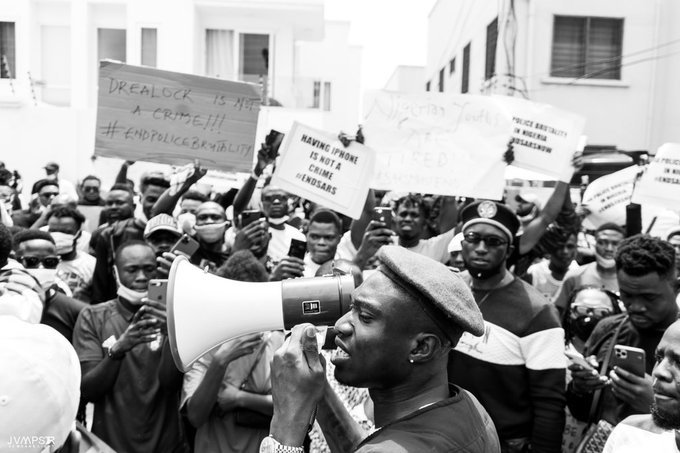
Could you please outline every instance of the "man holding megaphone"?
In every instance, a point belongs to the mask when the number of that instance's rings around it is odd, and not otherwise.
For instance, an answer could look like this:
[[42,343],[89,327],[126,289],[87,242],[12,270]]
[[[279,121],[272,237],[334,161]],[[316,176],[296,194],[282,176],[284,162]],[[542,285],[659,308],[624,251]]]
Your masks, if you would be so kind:
[[469,392],[447,381],[447,356],[465,330],[480,336],[484,331],[483,319],[469,289],[462,279],[434,260],[395,246],[384,246],[378,254],[382,265],[354,292],[352,309],[335,323],[337,351],[333,359],[336,379],[343,384],[367,388],[375,405],[375,423],[379,430],[367,436],[353,420],[326,381],[323,360],[318,353],[315,328],[309,324],[295,326],[289,339],[275,354],[272,364],[272,392],[274,408],[269,437],[262,441],[260,452],[302,453],[303,439],[315,414],[332,451],[437,451],[500,452],[495,426],[484,408]]

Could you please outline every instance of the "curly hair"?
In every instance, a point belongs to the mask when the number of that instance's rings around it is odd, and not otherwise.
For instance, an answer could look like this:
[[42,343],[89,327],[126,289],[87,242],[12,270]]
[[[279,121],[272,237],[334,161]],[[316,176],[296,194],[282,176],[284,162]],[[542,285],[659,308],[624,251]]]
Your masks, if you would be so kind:
[[422,195],[417,193],[410,193],[406,195],[401,197],[393,202],[392,210],[396,213],[401,205],[407,205],[415,207],[419,209],[421,213],[424,218],[428,218],[430,213],[429,206],[424,200]]
[[259,262],[249,250],[240,250],[233,253],[225,263],[215,272],[221,277],[244,282],[268,282],[269,276],[263,264]]
[[660,277],[667,277],[674,274],[675,266],[675,250],[669,243],[661,239],[646,235],[636,235],[625,239],[620,243],[615,257],[616,267],[618,271],[623,271],[627,274],[633,276],[642,276],[654,272],[658,273]]

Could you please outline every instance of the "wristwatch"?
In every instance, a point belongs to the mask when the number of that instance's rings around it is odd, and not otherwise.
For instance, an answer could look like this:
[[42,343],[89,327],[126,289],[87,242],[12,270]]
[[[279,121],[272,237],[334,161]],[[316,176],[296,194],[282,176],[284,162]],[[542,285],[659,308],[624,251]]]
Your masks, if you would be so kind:
[[304,453],[303,447],[299,446],[298,447],[283,445],[274,438],[274,437],[270,435],[263,439],[260,446],[259,453]]

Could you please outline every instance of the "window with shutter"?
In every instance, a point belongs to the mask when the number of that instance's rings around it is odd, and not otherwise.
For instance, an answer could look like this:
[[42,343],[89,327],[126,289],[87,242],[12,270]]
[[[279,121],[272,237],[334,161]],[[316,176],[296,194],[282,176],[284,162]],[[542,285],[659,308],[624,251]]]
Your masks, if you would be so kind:
[[496,53],[498,34],[498,18],[495,18],[487,27],[486,39],[485,72],[485,80],[488,80],[493,77],[495,70]]
[[463,54],[463,60],[461,88],[461,93],[467,93],[469,89],[469,82],[470,60],[470,51],[471,43],[469,43],[464,47]]
[[623,19],[585,17],[555,16],[554,21],[551,66],[551,76],[559,77],[605,79],[613,79],[617,80],[621,78],[621,63],[623,28]]

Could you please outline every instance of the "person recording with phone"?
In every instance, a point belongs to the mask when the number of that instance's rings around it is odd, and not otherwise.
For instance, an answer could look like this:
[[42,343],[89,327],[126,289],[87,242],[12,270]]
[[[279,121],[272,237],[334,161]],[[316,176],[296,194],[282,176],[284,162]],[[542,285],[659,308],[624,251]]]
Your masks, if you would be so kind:
[[[117,297],[103,303],[86,307],[79,316],[74,330],[73,341],[82,369],[81,393],[84,400],[94,403],[93,432],[117,451],[145,453],[155,451],[183,453],[188,451],[180,421],[178,408],[182,377],[172,362],[167,339],[166,306],[161,302],[147,298],[149,281],[157,276],[157,265],[154,250],[147,244],[137,239],[121,244],[115,252],[114,274],[117,286]],[[159,345],[159,331],[162,335],[164,342]]]
[[[675,301],[676,274],[675,267],[675,249],[665,241],[645,235],[637,235],[621,241],[615,259],[615,264],[621,300],[628,313],[608,317],[600,321],[586,342],[584,354],[593,365],[597,362],[598,368],[582,363],[572,363],[569,367],[573,378],[567,389],[567,403],[573,415],[578,419],[586,421],[591,417],[590,412],[594,391],[602,390],[598,409],[599,417],[614,425],[631,414],[648,413],[653,399],[652,380],[651,374],[655,361],[655,350],[665,330],[678,318],[678,307]],[[645,377],[638,376],[632,371],[616,365],[615,345],[639,348],[645,353]],[[610,362],[605,370],[600,369],[611,348]]]
[[[259,208],[266,219],[270,236],[267,253],[275,265],[287,256],[292,239],[305,240],[304,234],[294,227],[286,223],[290,218],[289,194],[281,188],[265,183],[261,190]],[[272,130],[261,147],[257,154],[257,161],[250,176],[239,190],[234,199],[233,206],[233,214],[235,219],[247,209],[257,185],[266,167],[275,162],[283,135]],[[236,230],[231,230],[228,234],[227,243],[232,245]]]
[[313,277],[321,266],[337,258],[337,249],[341,236],[341,218],[330,209],[320,208],[313,213],[310,219],[306,236],[306,242],[292,239],[288,256],[283,258],[273,270],[271,280],[276,281],[288,278],[305,277]]

